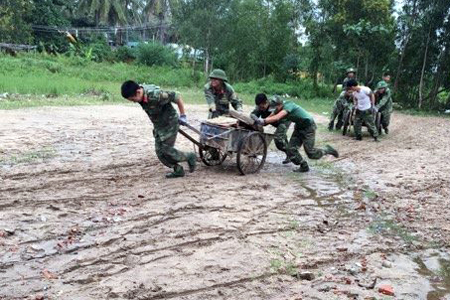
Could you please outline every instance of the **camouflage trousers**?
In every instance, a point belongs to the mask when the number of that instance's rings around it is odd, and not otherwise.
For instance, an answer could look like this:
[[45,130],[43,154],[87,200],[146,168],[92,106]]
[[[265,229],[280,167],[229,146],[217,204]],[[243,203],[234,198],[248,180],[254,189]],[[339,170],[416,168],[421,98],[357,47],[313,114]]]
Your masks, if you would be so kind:
[[381,112],[380,110],[381,116],[381,124],[383,128],[384,129],[388,128],[389,124],[390,124],[391,112],[392,111],[386,110],[382,110]]
[[291,123],[292,122],[284,122],[278,125],[276,130],[274,133],[274,141],[277,148],[279,150],[283,152],[287,153],[288,145],[288,141],[286,133]]
[[315,138],[316,126],[314,123],[306,128],[301,128],[296,125],[293,133],[290,139],[288,146],[288,151],[287,153],[289,157],[294,164],[299,165],[306,163],[303,158],[300,154],[298,149],[303,145],[305,151],[309,159],[320,159],[323,155],[327,154],[326,149],[314,148],[315,142]]
[[332,114],[331,112],[329,127],[333,127],[335,119],[337,118],[338,120],[337,119],[336,129],[340,129],[341,126],[342,128],[343,123],[344,113],[347,108],[347,106],[343,105],[341,101],[337,100],[336,100],[333,107]]
[[155,142],[155,150],[158,158],[166,167],[173,168],[178,165],[179,162],[187,161],[187,155],[183,152],[176,149],[174,147],[176,141],[177,133],[164,140],[161,140],[157,133],[158,132],[154,132]]
[[362,128],[363,122],[367,127],[369,132],[373,137],[377,137],[378,136],[378,132],[376,128],[374,120],[374,116],[371,109],[364,110],[360,110],[356,109],[355,120],[354,129],[356,138],[357,137],[361,137],[362,135]]

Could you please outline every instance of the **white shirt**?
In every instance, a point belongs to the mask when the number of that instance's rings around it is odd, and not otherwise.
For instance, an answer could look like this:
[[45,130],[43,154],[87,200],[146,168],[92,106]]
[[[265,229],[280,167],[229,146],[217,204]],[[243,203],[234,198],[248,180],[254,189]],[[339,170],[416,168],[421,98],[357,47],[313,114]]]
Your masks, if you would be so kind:
[[357,99],[357,109],[360,110],[366,110],[371,108],[371,100],[370,96],[372,92],[370,88],[363,86],[362,87],[361,85],[359,93],[358,91],[353,92],[353,96]]

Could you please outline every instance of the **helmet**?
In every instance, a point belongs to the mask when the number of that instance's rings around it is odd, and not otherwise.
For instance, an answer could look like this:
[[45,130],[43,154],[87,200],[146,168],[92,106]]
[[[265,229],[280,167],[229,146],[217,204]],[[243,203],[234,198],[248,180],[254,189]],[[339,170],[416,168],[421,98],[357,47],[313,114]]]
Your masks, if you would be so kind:
[[380,81],[380,83],[379,81],[376,88],[377,90],[383,88],[388,88],[388,84],[384,81]]
[[275,95],[271,97],[270,102],[270,106],[273,107],[280,105],[278,104],[283,104],[283,101],[281,97],[277,95]]
[[351,73],[356,73],[356,70],[354,68],[350,68],[346,70],[346,74]]
[[228,81],[228,80],[224,71],[220,69],[215,69],[210,73],[209,78],[212,79],[210,78],[219,79],[224,81]]

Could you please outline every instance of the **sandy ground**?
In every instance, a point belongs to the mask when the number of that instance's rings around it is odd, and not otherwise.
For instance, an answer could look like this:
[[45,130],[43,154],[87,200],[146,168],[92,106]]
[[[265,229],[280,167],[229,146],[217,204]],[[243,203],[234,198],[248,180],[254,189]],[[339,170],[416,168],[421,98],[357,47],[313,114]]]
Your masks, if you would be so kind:
[[[258,175],[239,176],[234,157],[227,159],[223,166],[209,167],[199,164],[197,171],[182,178],[168,180],[163,177],[169,170],[161,165],[155,156],[151,127],[147,117],[138,106],[93,106],[89,107],[59,107],[0,111],[0,299],[430,299],[450,299],[450,265],[447,251],[450,238],[449,208],[450,200],[450,119],[394,115],[390,133],[375,144],[367,135],[362,143],[325,130],[327,117],[316,115],[318,147],[328,143],[336,147],[342,156],[337,159],[329,157],[310,163],[312,171],[306,174],[293,173],[294,166],[280,164],[285,157],[271,146],[266,164]],[[187,106],[189,120],[197,127],[206,114],[206,106]],[[176,144],[179,149],[193,151],[193,145],[180,135]],[[391,290],[395,296],[383,295]]]

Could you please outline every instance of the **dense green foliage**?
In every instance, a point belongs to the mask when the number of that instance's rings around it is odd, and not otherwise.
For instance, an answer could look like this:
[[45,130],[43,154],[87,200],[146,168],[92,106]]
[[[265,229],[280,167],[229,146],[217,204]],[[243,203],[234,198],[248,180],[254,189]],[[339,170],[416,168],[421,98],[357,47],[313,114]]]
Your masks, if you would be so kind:
[[[3,0],[0,6],[0,43],[36,44],[39,50],[49,53],[64,53],[73,60],[78,58],[96,61],[121,62],[191,68],[192,77],[201,82],[200,69],[205,75],[214,67],[224,68],[232,82],[250,82],[245,86],[252,90],[258,88],[272,92],[279,92],[306,97],[327,95],[344,78],[346,68],[356,68],[359,81],[373,88],[384,72],[391,73],[395,101],[407,108],[442,110],[450,106],[450,1],[442,0],[217,0],[74,0]],[[173,53],[163,46],[167,41],[192,46],[195,54],[187,52],[181,63]],[[110,49],[111,44],[121,46],[128,42],[152,42],[133,49],[121,47]],[[69,44],[65,28],[70,27],[73,40]],[[79,33],[73,28],[84,28]],[[173,72],[190,72],[177,69]],[[159,44],[150,41],[163,42]]]

